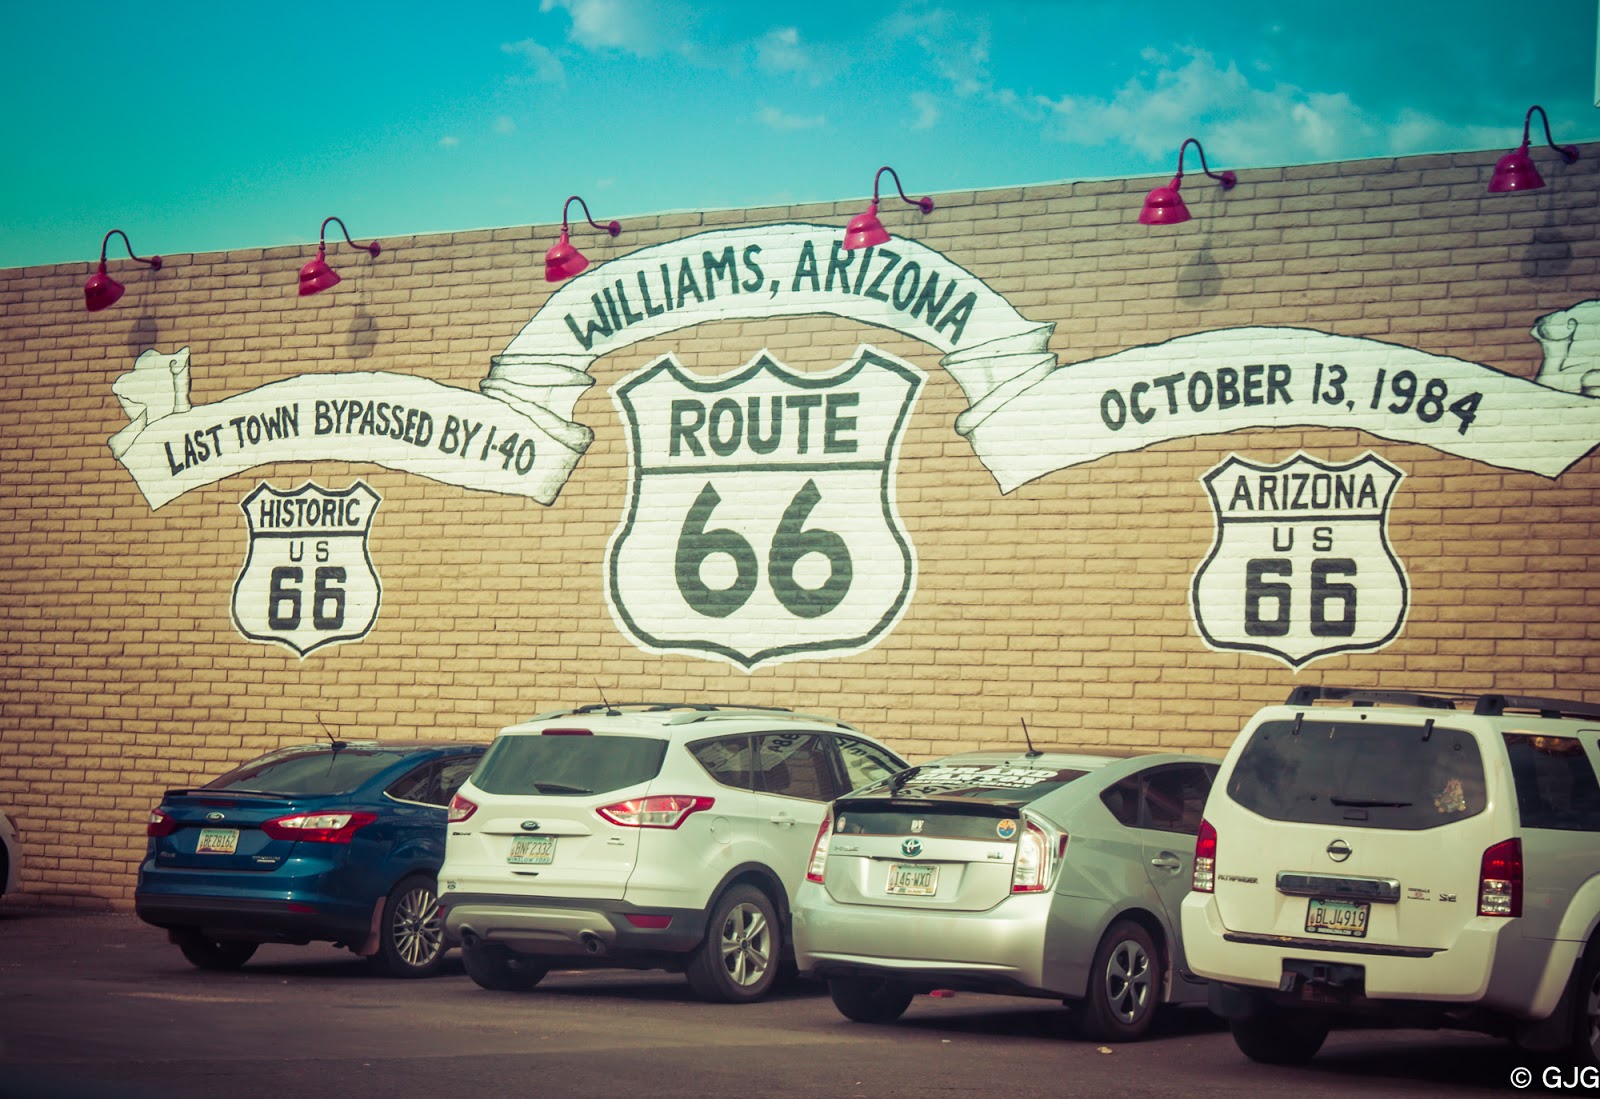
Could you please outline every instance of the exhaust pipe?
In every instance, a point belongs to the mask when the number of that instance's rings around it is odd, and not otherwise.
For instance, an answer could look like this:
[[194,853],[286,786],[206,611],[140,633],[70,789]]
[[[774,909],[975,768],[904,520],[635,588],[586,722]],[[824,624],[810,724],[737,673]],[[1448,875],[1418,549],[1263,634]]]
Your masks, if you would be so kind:
[[599,956],[607,953],[607,946],[600,938],[590,932],[584,932],[580,937],[585,950],[590,956]]

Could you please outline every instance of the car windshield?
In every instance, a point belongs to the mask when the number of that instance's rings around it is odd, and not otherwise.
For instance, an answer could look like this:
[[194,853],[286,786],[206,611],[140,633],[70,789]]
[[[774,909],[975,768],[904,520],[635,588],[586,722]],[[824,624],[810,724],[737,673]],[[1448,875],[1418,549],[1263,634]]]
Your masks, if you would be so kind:
[[913,767],[856,792],[854,796],[903,799],[957,799],[1019,807],[1029,804],[1087,773],[1083,770],[1005,762],[980,764],[938,763]]
[[1432,828],[1481,813],[1486,807],[1484,767],[1476,740],[1464,731],[1428,725],[1402,725],[1353,720],[1270,721],[1261,725],[1244,746],[1228,782],[1228,794],[1239,804],[1270,819],[1293,822],[1409,830]]
[[574,796],[604,793],[646,782],[659,772],[665,755],[666,740],[634,736],[517,734],[498,737],[481,761],[471,780],[476,787],[492,794]]
[[390,750],[348,747],[337,750],[318,746],[285,749],[244,764],[206,784],[202,789],[279,794],[290,796],[310,796],[347,793],[356,789],[373,776],[393,765],[401,756]]

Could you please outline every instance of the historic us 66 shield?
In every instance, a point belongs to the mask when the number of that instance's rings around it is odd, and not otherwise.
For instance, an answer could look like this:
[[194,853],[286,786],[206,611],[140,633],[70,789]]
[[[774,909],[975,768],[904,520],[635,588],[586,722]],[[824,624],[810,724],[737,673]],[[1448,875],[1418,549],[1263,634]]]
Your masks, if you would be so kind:
[[1192,610],[1199,633],[1213,649],[1261,652],[1295,667],[1334,653],[1382,648],[1398,636],[1408,611],[1409,593],[1406,572],[1389,545],[1386,528],[1390,502],[1403,473],[1371,452],[1345,465],[1325,463],[1301,453],[1280,464],[1267,466],[1231,455],[1201,478],[1215,510],[1215,542],[1194,576],[1191,591]]
[[627,508],[608,548],[606,590],[612,614],[624,632],[646,651],[693,653],[751,670],[764,663],[862,651],[875,643],[901,618],[914,590],[917,563],[896,511],[894,486],[899,444],[925,375],[909,363],[863,347],[855,360],[825,374],[793,373],[763,353],[734,375],[707,380],[688,374],[669,354],[626,378],[611,389],[629,433],[632,476]]
[[368,536],[380,496],[360,480],[342,491],[329,491],[309,481],[286,493],[262,482],[240,503],[249,529],[249,549],[233,590],[232,611],[237,630],[250,639],[286,645],[302,657],[325,645],[359,639],[367,634],[375,623],[381,600],[381,585],[368,551]]

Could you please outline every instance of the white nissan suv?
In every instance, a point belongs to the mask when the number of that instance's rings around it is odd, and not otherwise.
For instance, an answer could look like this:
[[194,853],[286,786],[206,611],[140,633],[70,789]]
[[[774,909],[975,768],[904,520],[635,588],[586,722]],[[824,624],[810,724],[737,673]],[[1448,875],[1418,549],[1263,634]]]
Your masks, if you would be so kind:
[[548,713],[502,730],[452,803],[438,897],[449,934],[461,943],[465,968],[477,985],[496,990],[530,989],[552,968],[611,966],[683,970],[698,996],[720,1002],[752,1002],[770,991],[782,960],[792,957],[789,932],[792,899],[806,875],[811,846],[831,799],[904,769],[901,757],[844,722],[790,711],[672,703],[600,704]]
[[1192,890],[1181,907],[1182,934],[1190,968],[1209,981],[1210,1008],[1228,1020],[1238,1047],[1252,1060],[1280,1064],[1303,1062],[1316,1054],[1333,1023],[1344,1021],[1476,1030],[1508,1037],[1529,1050],[1568,1050],[1588,1066],[1600,1061],[1600,706],[1560,699],[1307,687],[1257,714],[1236,738],[1211,789],[1197,841]]

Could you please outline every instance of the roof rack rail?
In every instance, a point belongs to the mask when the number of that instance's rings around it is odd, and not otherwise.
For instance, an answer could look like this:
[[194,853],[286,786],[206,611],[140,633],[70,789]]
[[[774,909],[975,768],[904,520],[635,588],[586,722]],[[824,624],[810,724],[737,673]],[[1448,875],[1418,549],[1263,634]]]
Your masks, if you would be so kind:
[[1319,701],[1346,702],[1354,706],[1368,706],[1378,704],[1410,706],[1433,709],[1456,709],[1460,703],[1470,705],[1474,714],[1480,716],[1500,716],[1509,711],[1532,711],[1545,718],[1578,717],[1600,718],[1600,705],[1568,699],[1488,693],[1454,693],[1302,685],[1293,688],[1286,701],[1285,705],[1311,705]]
[[745,708],[713,707],[710,712],[693,712],[677,715],[669,719],[668,724],[677,725],[723,719],[758,718],[769,718],[790,721],[800,721],[822,724],[858,733],[863,730],[845,721],[834,717],[799,712],[777,707],[749,707]]
[[720,704],[646,700],[611,703],[601,702],[554,710],[538,714],[527,720],[532,722],[550,720],[563,717],[590,715],[619,715],[625,712],[638,712],[649,713],[682,710],[706,714],[733,710],[743,714],[756,711],[774,713],[793,713],[786,708],[776,707],[729,706]]

